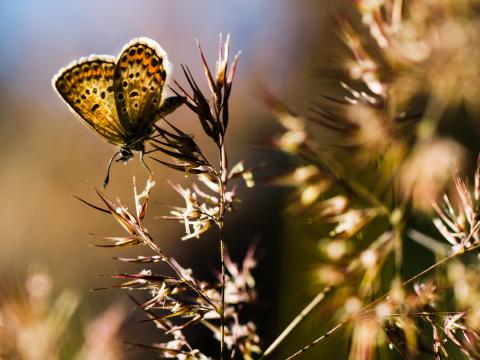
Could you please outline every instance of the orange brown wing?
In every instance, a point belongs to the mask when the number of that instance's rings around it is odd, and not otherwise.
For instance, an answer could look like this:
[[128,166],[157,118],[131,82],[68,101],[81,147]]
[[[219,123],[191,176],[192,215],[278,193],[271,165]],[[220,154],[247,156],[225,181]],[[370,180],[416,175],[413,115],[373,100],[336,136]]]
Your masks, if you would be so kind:
[[127,134],[120,121],[117,111],[114,94],[114,86],[115,58],[110,56],[99,56],[93,55],[89,57],[81,59],[72,63],[65,68],[60,70],[58,74],[51,80],[54,87],[73,112],[79,116],[88,126],[102,138],[109,142],[120,146],[124,145]]
[[114,85],[117,109],[122,126],[126,131],[129,138],[139,138],[150,134],[153,123],[158,119],[159,110],[165,99],[166,84],[170,68],[166,52],[153,40],[146,38],[137,38],[129,42],[123,49],[118,58],[114,78]]

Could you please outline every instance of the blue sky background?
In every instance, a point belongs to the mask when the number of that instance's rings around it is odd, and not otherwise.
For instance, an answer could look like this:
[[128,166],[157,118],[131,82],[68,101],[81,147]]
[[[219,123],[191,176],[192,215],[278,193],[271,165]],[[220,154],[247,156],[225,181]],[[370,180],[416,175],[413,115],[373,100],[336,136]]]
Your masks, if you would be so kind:
[[152,37],[165,48],[174,64],[189,62],[195,52],[194,41],[198,37],[207,50],[213,50],[219,33],[231,33],[233,49],[243,49],[242,66],[249,71],[264,71],[262,59],[268,60],[268,77],[284,77],[294,58],[298,57],[293,50],[299,45],[298,40],[308,44],[310,35],[304,21],[299,21],[295,14],[296,10],[295,1],[257,0],[227,1],[216,0],[196,1],[138,0],[134,1],[120,0],[87,1],[72,2],[60,0],[24,0],[6,1],[0,2],[0,33],[1,51],[0,81],[11,90],[23,92],[46,99],[39,91],[46,90],[51,76],[58,68],[67,64],[73,59],[92,53],[116,54],[129,39],[141,35]]

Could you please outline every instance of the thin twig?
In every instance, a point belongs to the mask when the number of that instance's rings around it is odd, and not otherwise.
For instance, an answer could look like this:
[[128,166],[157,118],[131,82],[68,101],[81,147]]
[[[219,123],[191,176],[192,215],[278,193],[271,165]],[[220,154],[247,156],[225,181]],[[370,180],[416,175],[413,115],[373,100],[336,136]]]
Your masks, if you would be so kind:
[[223,359],[224,350],[225,344],[225,250],[225,246],[223,236],[223,223],[220,226],[220,246],[221,268],[222,285],[221,292],[221,307],[220,311],[221,321],[221,359]]
[[260,359],[263,359],[270,355],[283,341],[301,322],[325,297],[326,294],[330,291],[330,287],[327,287],[317,294],[313,299],[290,323],[265,351]]
[[288,360],[292,359],[296,357],[307,350],[328,337],[338,330],[351,320],[352,319],[348,319],[338,324],[327,332],[318,338],[308,345],[298,351],[290,356],[285,359]]
[[225,276],[225,252],[224,229],[225,208],[226,204],[225,193],[227,185],[227,159],[224,141],[222,138],[222,142],[219,146],[219,155],[220,167],[219,172],[220,198],[220,207],[218,223],[220,234],[220,247],[221,269],[221,275],[222,279],[221,286],[221,307],[220,311],[221,323],[221,359],[223,359],[225,344]]
[[434,253],[443,256],[448,256],[451,252],[451,248],[447,245],[436,240],[414,229],[409,229],[407,235],[413,240],[419,244],[430,250]]

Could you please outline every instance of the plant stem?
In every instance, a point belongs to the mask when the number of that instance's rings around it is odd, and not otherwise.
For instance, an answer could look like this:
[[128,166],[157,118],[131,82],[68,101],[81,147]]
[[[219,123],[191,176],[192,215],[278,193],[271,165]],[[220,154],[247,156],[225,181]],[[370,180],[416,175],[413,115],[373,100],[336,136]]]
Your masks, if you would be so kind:
[[221,306],[220,310],[221,330],[221,341],[220,358],[223,360],[225,348],[225,280],[226,276],[225,271],[225,252],[224,229],[224,222],[226,202],[225,197],[225,193],[227,185],[227,157],[223,138],[220,145],[219,143],[219,158],[220,164],[219,175],[220,197],[220,206],[218,222],[217,221],[220,233],[219,237],[220,247],[221,273]]
[[224,350],[225,344],[225,311],[224,313],[225,307],[225,260],[224,262],[225,256],[225,249],[223,235],[223,222],[220,226],[220,245],[221,267],[222,284],[221,293],[221,307],[220,311],[221,323],[221,359],[223,359]]
[[286,358],[286,360],[290,360],[295,358],[299,355],[315,345],[325,339],[331,335],[347,323],[347,322],[352,319],[348,319],[338,324],[327,332],[325,333],[321,336],[308,345],[299,350],[293,354]]
[[283,341],[300,323],[304,319],[324,298],[326,294],[330,291],[330,287],[327,287],[320,292],[319,292],[309,304],[301,311],[273,342],[267,349],[263,354],[260,359],[264,359],[274,351]]
[[182,273],[181,268],[180,270],[175,262],[174,262],[164,254],[148,233],[143,233],[143,238],[147,240],[146,242],[149,247],[160,256],[165,263],[174,271],[181,280],[210,305],[212,306],[212,308],[218,312],[217,306],[213,303],[211,299],[206,296],[196,285],[187,279],[185,277]]

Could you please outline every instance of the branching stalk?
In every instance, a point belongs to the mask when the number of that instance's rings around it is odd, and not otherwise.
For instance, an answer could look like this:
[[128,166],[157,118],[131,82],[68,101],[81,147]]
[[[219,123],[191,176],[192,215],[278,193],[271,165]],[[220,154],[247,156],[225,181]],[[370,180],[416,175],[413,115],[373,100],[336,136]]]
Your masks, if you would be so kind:
[[185,277],[182,272],[174,262],[164,254],[158,246],[153,240],[149,234],[144,234],[148,239],[147,243],[150,248],[159,255],[162,259],[177,275],[181,280],[210,305],[211,305],[214,310],[219,311],[217,307],[208,296],[207,296],[193,283],[187,279]]

